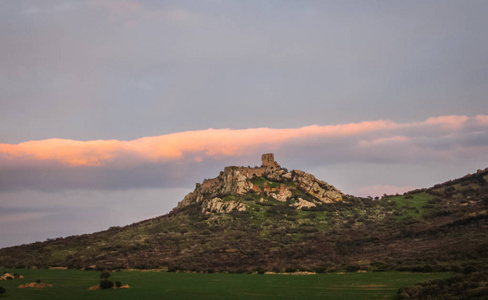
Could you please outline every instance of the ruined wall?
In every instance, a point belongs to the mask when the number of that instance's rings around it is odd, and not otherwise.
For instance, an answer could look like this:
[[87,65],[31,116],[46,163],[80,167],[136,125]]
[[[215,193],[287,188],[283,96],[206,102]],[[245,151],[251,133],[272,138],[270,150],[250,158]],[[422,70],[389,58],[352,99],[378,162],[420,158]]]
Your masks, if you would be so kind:
[[202,193],[207,193],[211,192],[220,184],[220,180],[218,176],[217,178],[209,179],[205,179],[201,185],[201,189]]
[[253,178],[254,176],[259,177],[264,175],[266,171],[266,168],[260,167],[256,168],[244,167],[237,167],[234,166],[230,167],[225,167],[224,169],[224,173],[228,173],[232,170],[236,170],[240,172],[239,173],[249,178]]

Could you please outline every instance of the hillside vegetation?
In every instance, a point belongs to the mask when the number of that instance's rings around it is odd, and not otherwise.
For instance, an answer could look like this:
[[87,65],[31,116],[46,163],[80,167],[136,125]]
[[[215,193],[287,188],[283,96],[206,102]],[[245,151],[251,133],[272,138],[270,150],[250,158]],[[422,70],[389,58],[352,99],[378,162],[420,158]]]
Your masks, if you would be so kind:
[[[212,181],[219,189],[204,192],[199,185],[188,199],[167,215],[122,227],[113,227],[105,231],[56,239],[8,248],[0,249],[0,267],[31,267],[65,266],[73,268],[121,269],[132,268],[177,271],[224,272],[240,273],[247,272],[293,272],[297,270],[319,272],[352,271],[414,271],[418,272],[480,270],[486,266],[488,254],[488,169],[426,189],[412,191],[401,195],[385,195],[379,199],[361,198],[343,194],[332,186],[313,178],[312,187],[316,183],[322,191],[314,192],[315,188],[305,189],[304,172],[287,170],[279,167],[271,171],[245,178],[252,184],[230,189],[224,181]],[[274,190],[263,191],[266,186]],[[330,201],[327,195],[333,195]]]

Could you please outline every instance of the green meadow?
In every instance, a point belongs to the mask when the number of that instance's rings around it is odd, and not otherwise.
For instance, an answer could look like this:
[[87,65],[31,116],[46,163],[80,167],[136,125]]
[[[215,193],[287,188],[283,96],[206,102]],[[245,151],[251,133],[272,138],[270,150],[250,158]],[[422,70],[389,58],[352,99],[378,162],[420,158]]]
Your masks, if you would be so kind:
[[[433,279],[450,277],[450,273],[409,273],[395,272],[328,274],[305,275],[255,274],[214,274],[125,271],[111,273],[110,281],[119,281],[131,285],[131,289],[91,290],[87,289],[99,283],[100,272],[77,270],[60,270],[0,269],[1,273],[6,272],[22,274],[24,278],[4,281],[0,281],[0,285],[7,290],[6,294],[0,295],[0,299],[138,299],[325,299],[395,299],[398,287],[411,286],[418,282]],[[18,288],[19,284],[29,283],[37,280],[54,285],[49,288],[40,289],[32,288]]]

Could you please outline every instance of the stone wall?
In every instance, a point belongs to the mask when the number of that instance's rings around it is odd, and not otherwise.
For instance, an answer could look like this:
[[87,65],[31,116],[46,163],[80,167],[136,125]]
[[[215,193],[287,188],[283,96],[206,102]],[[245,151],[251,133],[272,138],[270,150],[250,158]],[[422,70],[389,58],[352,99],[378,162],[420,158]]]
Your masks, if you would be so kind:
[[231,170],[235,170],[239,171],[239,173],[249,178],[258,177],[262,176],[266,173],[266,168],[260,167],[256,168],[246,167],[239,167],[234,166],[230,167],[225,167],[224,169],[224,173],[230,173]]
[[220,184],[220,180],[218,176],[217,178],[209,179],[205,179],[201,185],[201,189],[202,193],[207,193],[211,192]]

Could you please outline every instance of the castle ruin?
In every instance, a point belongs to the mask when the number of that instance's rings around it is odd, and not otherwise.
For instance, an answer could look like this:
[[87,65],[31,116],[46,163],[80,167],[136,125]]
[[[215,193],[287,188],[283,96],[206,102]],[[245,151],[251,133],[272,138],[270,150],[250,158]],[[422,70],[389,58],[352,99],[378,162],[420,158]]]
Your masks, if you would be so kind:
[[[262,163],[261,167],[241,167],[233,166],[225,167],[223,173],[228,174],[235,170],[241,174],[249,178],[258,177],[262,176],[270,169],[277,169],[281,168],[279,164],[274,160],[274,153],[268,153],[266,154],[262,154],[261,161],[262,159]],[[211,179],[205,179],[202,184],[197,184],[200,186],[203,193],[206,193],[211,191],[221,184],[221,176]]]
[[274,154],[272,153],[266,153],[268,154],[263,154],[261,158],[262,160],[262,167],[272,169],[279,169],[280,167],[280,166],[274,159]]

